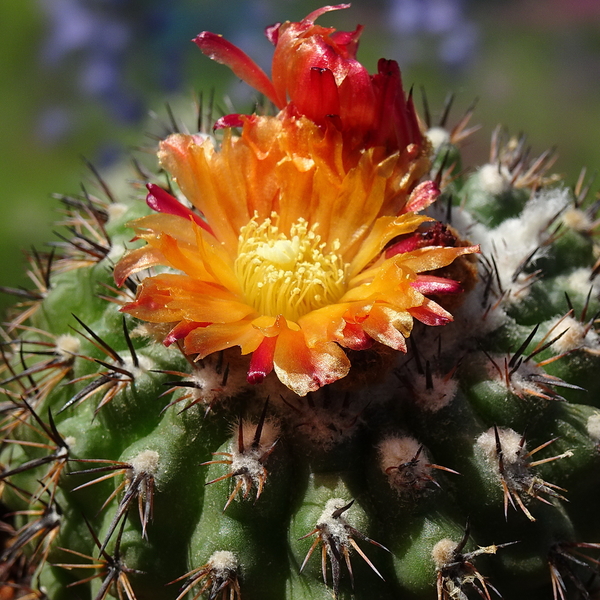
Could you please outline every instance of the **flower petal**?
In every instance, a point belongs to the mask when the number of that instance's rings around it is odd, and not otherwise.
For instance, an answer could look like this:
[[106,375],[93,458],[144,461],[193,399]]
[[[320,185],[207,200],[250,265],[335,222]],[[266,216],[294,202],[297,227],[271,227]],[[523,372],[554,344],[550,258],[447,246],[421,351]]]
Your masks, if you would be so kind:
[[432,218],[412,213],[397,217],[381,217],[375,222],[368,235],[361,245],[360,251],[356,255],[351,263],[349,277],[351,278],[360,273],[368,263],[381,254],[386,244],[395,237],[401,235],[413,232],[421,223],[434,220]]
[[185,275],[171,274],[162,274],[154,277],[145,279],[139,287],[137,296],[135,301],[124,306],[122,310],[142,319],[152,322],[173,322],[181,320],[215,323],[227,323],[237,321],[253,313],[253,308],[242,302],[227,290],[209,282],[199,281]]
[[200,226],[212,235],[212,231],[210,227],[203,218],[182,204],[173,196],[159,186],[151,183],[147,185],[148,193],[146,199],[148,206],[157,212],[170,214],[182,217],[185,219],[192,219],[196,224]]
[[370,337],[379,342],[394,349],[405,353],[407,349],[405,338],[409,337],[412,330],[413,320],[410,314],[405,311],[399,311],[389,306],[376,304],[369,313],[368,317],[362,324],[363,329]]
[[452,315],[446,311],[440,306],[432,300],[426,298],[424,302],[421,306],[410,308],[409,311],[412,316],[423,323],[430,326],[436,326],[445,325],[453,321]]
[[458,293],[462,291],[460,283],[451,279],[433,276],[431,275],[418,275],[416,280],[411,283],[411,286],[423,294]]
[[265,337],[260,344],[257,349],[253,352],[248,371],[247,378],[248,382],[254,384],[261,383],[264,379],[273,369],[273,357],[277,341],[277,337]]
[[418,273],[426,271],[432,271],[447,266],[460,256],[479,252],[479,246],[445,247],[425,247],[402,255],[402,265]]
[[215,61],[228,66],[234,74],[271,100],[279,108],[283,107],[275,92],[272,82],[264,72],[252,59],[236,46],[226,40],[222,36],[208,32],[201,32],[193,41],[199,47],[201,51]]
[[122,286],[128,277],[138,272],[161,264],[165,264],[166,259],[159,250],[145,246],[128,252],[123,256],[115,267],[114,272],[114,280],[118,287]]
[[252,324],[251,320],[243,320],[229,323],[215,323],[205,327],[199,327],[190,332],[185,338],[184,347],[186,354],[198,354],[199,358],[203,358],[215,352],[238,346],[244,355],[254,351],[258,348],[264,337]]
[[274,369],[281,382],[297,394],[303,396],[337,380],[344,377],[349,372],[350,363],[344,351],[336,344],[332,342],[326,342],[312,348],[308,348],[302,331],[295,331],[283,325],[277,341],[274,357]]
[[429,180],[421,183],[414,188],[410,195],[407,203],[402,212],[418,212],[424,209],[434,202],[440,194],[439,186],[433,181]]

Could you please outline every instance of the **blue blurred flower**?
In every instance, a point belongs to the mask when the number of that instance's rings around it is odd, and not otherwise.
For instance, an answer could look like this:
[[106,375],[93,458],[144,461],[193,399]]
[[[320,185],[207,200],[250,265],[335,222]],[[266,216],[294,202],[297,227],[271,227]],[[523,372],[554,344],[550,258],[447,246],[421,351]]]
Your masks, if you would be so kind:
[[406,49],[403,63],[420,60],[419,49],[413,38],[418,36],[420,43],[427,39],[428,47],[433,37],[436,42],[437,57],[443,65],[452,68],[461,68],[467,66],[474,55],[478,43],[479,33],[477,25],[466,16],[466,3],[462,0],[389,0],[388,11],[388,25],[400,38]]

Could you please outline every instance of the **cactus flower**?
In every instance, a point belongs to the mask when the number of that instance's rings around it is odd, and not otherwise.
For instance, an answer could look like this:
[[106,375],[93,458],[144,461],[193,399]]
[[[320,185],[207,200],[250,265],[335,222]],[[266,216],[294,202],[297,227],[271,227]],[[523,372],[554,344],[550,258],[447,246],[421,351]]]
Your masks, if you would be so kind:
[[[98,189],[62,197],[64,233],[51,252],[32,252],[29,273],[34,290],[0,288],[20,298],[0,337],[0,496],[7,520],[0,529],[0,598],[171,600],[396,600],[400,598],[450,600],[497,596],[532,600],[597,598],[600,539],[600,277],[600,203],[583,174],[573,190],[555,183],[552,152],[531,156],[524,141],[496,133],[482,169],[466,169],[459,144],[467,136],[470,111],[448,132],[445,115],[433,135],[401,126],[418,122],[397,77],[368,76],[355,57],[359,31],[340,33],[314,25],[328,6],[300,21],[268,29],[276,45],[272,79],[223,39],[205,35],[202,47],[276,102],[279,113],[226,116],[214,137],[200,105],[199,134],[171,133],[159,145],[156,175],[137,165],[136,181],[147,181],[146,204],[94,173]],[[133,228],[137,244],[122,255]],[[441,192],[445,206],[429,206]]]
[[[412,100],[405,98],[399,67],[395,61],[381,59],[378,64],[378,73],[372,76],[356,58],[359,39],[363,27],[359,25],[354,32],[343,32],[315,24],[315,20],[324,13],[349,7],[349,3],[333,6],[326,6],[312,12],[301,21],[273,25],[266,30],[267,37],[275,45],[271,80],[254,61],[238,48],[220,36],[209,32],[202,32],[194,40],[200,49],[211,58],[230,67],[236,75],[263,94],[280,109],[287,108],[293,114],[305,116],[320,126],[331,124],[345,133],[344,137],[357,148],[385,146],[391,153],[412,143],[422,144],[422,137]],[[240,124],[239,115],[229,115],[218,122],[216,126],[228,126]]]
[[433,220],[413,212],[432,202],[438,192],[433,181],[417,183],[428,161],[416,143],[387,157],[380,147],[365,150],[357,157],[344,157],[343,133],[331,128],[322,129],[305,117],[292,117],[285,110],[277,117],[245,116],[241,137],[227,133],[219,149],[210,138],[175,133],[160,144],[159,159],[162,167],[171,174],[185,196],[203,217],[187,208],[157,186],[151,186],[148,203],[159,212],[131,223],[136,233],[147,245],[124,256],[114,272],[119,285],[130,275],[153,265],[165,265],[169,271],[143,279],[135,301],[126,304],[122,310],[148,322],[173,324],[165,344],[183,340],[184,352],[202,357],[238,345],[243,355],[252,353],[247,380],[260,383],[273,369],[281,381],[300,396],[346,376],[351,364],[343,348],[364,349],[376,341],[403,352],[415,318],[431,326],[449,323],[452,315],[424,294],[460,291],[455,281],[424,274],[446,266],[459,256],[476,251],[474,247],[426,245],[407,251],[394,251],[394,246]]

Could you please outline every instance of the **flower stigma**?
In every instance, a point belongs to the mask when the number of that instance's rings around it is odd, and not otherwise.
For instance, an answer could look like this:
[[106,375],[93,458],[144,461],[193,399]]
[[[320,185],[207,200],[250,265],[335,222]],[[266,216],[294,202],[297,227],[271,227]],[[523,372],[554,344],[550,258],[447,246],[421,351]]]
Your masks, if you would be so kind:
[[348,266],[337,252],[340,248],[339,240],[333,240],[330,253],[326,251],[326,244],[316,232],[319,223],[310,224],[302,217],[290,226],[289,236],[279,231],[279,215],[274,212],[259,225],[256,213],[251,221],[240,229],[238,253],[235,263],[235,272],[247,302],[261,314],[275,317],[282,314],[288,320],[295,321],[309,312],[338,301],[346,290],[346,274]]

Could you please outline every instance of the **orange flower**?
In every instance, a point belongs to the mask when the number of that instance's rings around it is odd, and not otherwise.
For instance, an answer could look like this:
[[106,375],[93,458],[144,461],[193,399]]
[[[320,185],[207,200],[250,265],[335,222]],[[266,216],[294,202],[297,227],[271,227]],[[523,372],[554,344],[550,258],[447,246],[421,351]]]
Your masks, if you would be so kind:
[[283,110],[277,117],[240,116],[243,127],[239,138],[227,130],[219,148],[208,136],[174,134],[160,144],[159,160],[197,211],[191,210],[157,186],[151,185],[148,203],[158,212],[130,224],[147,245],[126,255],[115,268],[115,280],[121,285],[129,275],[159,264],[169,268],[165,272],[142,280],[136,299],[122,310],[148,322],[173,324],[166,345],[182,339],[185,352],[200,357],[238,345],[243,355],[252,353],[247,380],[258,383],[272,370],[292,390],[302,396],[347,375],[351,364],[344,349],[364,349],[376,341],[403,352],[415,318],[431,326],[447,323],[452,316],[424,294],[460,291],[456,282],[427,274],[478,248],[427,245],[421,232],[433,219],[414,213],[430,203],[438,193],[433,182],[417,183],[428,168],[427,149],[412,143],[392,153],[386,147],[349,148],[344,131]]
[[[360,148],[383,146],[390,152],[402,149],[412,143],[422,144],[422,136],[411,97],[406,99],[403,91],[400,71],[395,61],[380,59],[378,66],[378,73],[372,77],[356,57],[362,25],[352,32],[341,32],[315,24],[315,20],[326,12],[347,8],[349,3],[333,6],[326,6],[312,12],[300,22],[287,22],[267,28],[267,36],[275,46],[272,67],[272,80],[241,50],[220,36],[209,32],[200,33],[194,41],[203,52],[213,59],[230,67],[236,75],[263,94],[280,109],[286,108],[291,114],[305,116],[321,126],[332,124],[343,132],[346,144]],[[218,122],[216,127],[240,125],[239,115],[229,115]]]

